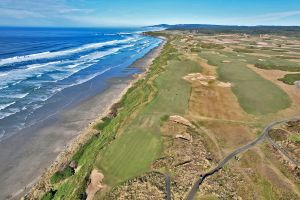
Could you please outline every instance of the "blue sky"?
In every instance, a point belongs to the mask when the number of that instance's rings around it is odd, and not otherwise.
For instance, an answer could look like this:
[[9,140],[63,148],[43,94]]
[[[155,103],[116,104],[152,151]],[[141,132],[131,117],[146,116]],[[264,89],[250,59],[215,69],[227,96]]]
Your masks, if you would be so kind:
[[40,26],[87,27],[112,26],[131,26],[148,25],[164,23],[174,24],[181,23],[221,24],[232,25],[300,25],[300,0],[201,0],[133,0],[129,1],[121,0],[0,0],[0,25],[5,26]]

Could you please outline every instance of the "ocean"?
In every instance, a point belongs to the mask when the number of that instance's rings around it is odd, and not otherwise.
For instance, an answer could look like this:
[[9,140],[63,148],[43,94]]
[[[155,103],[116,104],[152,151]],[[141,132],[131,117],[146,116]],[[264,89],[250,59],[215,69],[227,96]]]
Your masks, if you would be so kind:
[[[134,62],[145,55],[162,42],[160,39],[146,36],[139,34],[144,30],[138,29],[124,29],[101,28],[97,29],[69,28],[14,28],[2,27],[0,30],[0,141],[22,130],[48,118],[56,114],[62,110],[72,105],[80,102],[97,94],[109,87],[109,81],[113,78],[123,78],[141,72],[140,68],[129,67]],[[84,85],[87,87],[78,87]]]

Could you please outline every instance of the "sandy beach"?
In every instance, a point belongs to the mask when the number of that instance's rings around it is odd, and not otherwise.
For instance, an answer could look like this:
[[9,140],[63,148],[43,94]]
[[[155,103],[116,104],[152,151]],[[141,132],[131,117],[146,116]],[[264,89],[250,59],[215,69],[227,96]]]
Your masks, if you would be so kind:
[[[82,143],[96,133],[92,127],[96,123],[104,116],[106,115],[112,105],[118,101],[127,90],[140,76],[119,77],[108,80],[109,87],[103,92],[83,101],[76,105],[71,106],[59,113],[45,120],[30,127],[15,135],[0,142],[0,189],[1,187],[0,199],[16,199],[26,194],[34,184],[43,182],[42,175],[46,176],[53,168],[57,167]],[[131,67],[143,68],[143,72],[160,52],[163,44],[151,51],[145,56],[134,63]]]

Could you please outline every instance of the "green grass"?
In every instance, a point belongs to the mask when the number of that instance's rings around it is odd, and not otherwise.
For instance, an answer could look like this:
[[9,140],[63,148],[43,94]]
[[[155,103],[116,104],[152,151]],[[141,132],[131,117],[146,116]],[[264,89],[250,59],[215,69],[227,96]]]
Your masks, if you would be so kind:
[[84,153],[85,149],[90,145],[92,141],[96,139],[96,136],[94,136],[90,139],[78,149],[74,155],[73,155],[71,160],[77,162],[75,163],[79,163],[79,162],[81,158]]
[[50,180],[51,183],[54,184],[59,182],[73,175],[74,174],[74,170],[70,167],[69,166],[65,168],[61,171],[56,171],[58,172],[54,173]]
[[102,130],[110,123],[111,119],[112,118],[106,117],[104,117],[100,123],[96,124],[95,129],[102,131],[100,130]]
[[103,154],[99,158],[97,167],[99,167],[104,173],[106,182],[112,185],[122,182],[149,170],[151,163],[157,158],[158,158],[162,148],[162,142],[160,132],[161,119],[167,120],[168,116],[174,114],[184,114],[188,106],[188,100],[191,88],[190,84],[183,80],[182,77],[190,73],[196,72],[200,72],[200,67],[197,63],[187,60],[180,61],[174,60],[168,64],[165,72],[160,75],[155,81],[154,84],[157,91],[152,101],[151,100],[127,126],[123,134],[105,149]]
[[102,158],[98,161],[105,176],[105,182],[113,185],[116,183],[121,182],[128,179],[147,171],[153,160],[157,157],[161,147],[160,137],[157,135],[147,131],[146,129],[137,129],[131,132],[123,134],[111,144],[101,157]]
[[273,58],[263,61],[259,61],[255,63],[255,67],[263,69],[272,70],[290,71],[291,72],[300,72],[300,65],[294,62],[288,60],[277,58],[271,57]]
[[285,84],[294,85],[295,81],[300,81],[300,73],[298,74],[286,74],[283,78],[279,79],[277,80],[279,80],[285,83]]
[[193,52],[197,53],[201,52],[201,49],[199,48],[193,47],[192,49],[191,47],[191,52]]
[[[287,95],[278,87],[269,81],[263,78],[257,74],[252,70],[246,66],[246,63],[240,62],[236,59],[237,57],[233,54],[228,54],[226,58],[224,58],[218,54],[213,54],[208,52],[199,54],[202,58],[208,59],[208,63],[219,67],[217,69],[220,81],[229,82],[233,83],[232,90],[236,96],[242,108],[247,112],[251,114],[259,115],[264,114],[274,113],[290,106],[290,101]],[[224,59],[232,61],[230,63],[221,63]]]
[[264,199],[268,200],[279,199],[276,196],[271,183],[270,183],[266,180],[263,179],[259,180],[259,182],[260,188],[262,192],[261,194],[263,198]]
[[295,143],[299,143],[300,145],[300,135],[296,134],[291,134],[290,136],[289,134],[288,140],[289,140]]

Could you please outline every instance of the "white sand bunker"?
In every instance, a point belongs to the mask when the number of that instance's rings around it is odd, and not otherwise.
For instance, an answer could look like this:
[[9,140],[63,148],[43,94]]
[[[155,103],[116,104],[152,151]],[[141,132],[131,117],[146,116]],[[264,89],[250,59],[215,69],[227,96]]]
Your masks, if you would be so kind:
[[194,126],[190,123],[190,121],[181,116],[177,115],[172,115],[174,116],[170,116],[169,119],[171,121],[187,126],[192,127]]
[[200,73],[192,73],[182,78],[185,80],[189,82],[195,82],[204,86],[208,86],[210,82],[211,83],[216,82],[216,85],[220,87],[230,87],[232,86],[231,83],[227,83],[216,81],[216,77],[214,76],[207,76]]
[[221,87],[225,87],[225,88],[233,86],[232,85],[232,84],[228,82],[219,82],[218,81],[217,86]]
[[174,137],[177,139],[182,139],[188,141],[192,141],[192,136],[186,133],[182,134],[178,134]]
[[93,169],[90,176],[90,182],[86,190],[87,198],[87,200],[92,200],[97,191],[101,190],[106,187],[106,186],[102,184],[102,181],[104,177],[104,175],[97,170],[95,169]]
[[223,63],[230,63],[232,62],[228,60],[224,60],[224,61],[221,62]]
[[200,81],[205,81],[214,80],[217,78],[214,76],[206,76],[200,73],[191,73],[184,77],[185,80],[190,81],[195,81],[199,80]]

